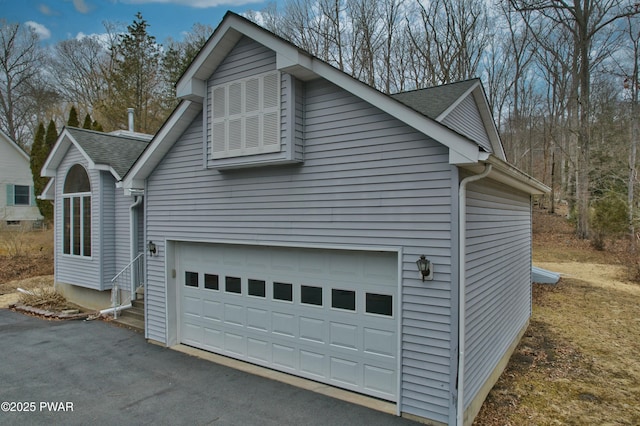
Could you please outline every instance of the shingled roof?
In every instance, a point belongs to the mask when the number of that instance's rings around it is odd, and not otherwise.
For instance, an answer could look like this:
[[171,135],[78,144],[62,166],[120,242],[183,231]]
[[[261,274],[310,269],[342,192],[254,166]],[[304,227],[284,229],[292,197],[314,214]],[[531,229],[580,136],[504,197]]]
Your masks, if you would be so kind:
[[474,85],[478,82],[478,78],[439,86],[392,94],[391,97],[411,108],[430,118],[435,120],[466,92]]
[[150,141],[132,136],[117,135],[106,133],[71,127],[65,127],[68,132],[92,161],[96,164],[108,165],[121,177],[125,175],[144,150]]

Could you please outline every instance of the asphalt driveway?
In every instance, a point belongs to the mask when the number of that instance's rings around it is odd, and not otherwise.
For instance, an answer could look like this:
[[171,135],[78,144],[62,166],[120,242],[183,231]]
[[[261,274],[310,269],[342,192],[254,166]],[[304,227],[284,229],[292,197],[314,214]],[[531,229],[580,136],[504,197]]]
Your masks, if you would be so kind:
[[223,366],[178,352],[147,343],[141,334],[100,321],[47,321],[0,308],[0,425],[85,425],[89,424],[220,425],[415,425],[410,421]]

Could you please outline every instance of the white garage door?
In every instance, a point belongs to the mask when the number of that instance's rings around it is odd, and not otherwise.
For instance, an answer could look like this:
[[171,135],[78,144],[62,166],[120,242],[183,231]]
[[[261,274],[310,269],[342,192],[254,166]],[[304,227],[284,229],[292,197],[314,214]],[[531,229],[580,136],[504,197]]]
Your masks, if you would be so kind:
[[176,249],[177,276],[179,292],[179,340],[185,344],[325,383],[392,401],[397,399],[397,253],[186,243],[178,243]]

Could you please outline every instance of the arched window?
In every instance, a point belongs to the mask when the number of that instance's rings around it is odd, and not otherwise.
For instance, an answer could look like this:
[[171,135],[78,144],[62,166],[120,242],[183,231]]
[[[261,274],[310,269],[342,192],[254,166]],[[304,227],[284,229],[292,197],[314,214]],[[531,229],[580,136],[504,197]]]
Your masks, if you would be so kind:
[[91,257],[91,187],[89,177],[83,166],[76,164],[70,168],[65,179],[63,190],[63,254]]

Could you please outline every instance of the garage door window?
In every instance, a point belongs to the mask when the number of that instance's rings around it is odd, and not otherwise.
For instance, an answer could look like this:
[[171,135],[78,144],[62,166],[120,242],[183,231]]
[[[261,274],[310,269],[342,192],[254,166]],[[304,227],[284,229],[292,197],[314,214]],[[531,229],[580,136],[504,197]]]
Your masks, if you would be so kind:
[[292,284],[288,283],[273,282],[273,298],[276,300],[289,301],[293,300]]
[[198,273],[196,272],[192,272],[186,271],[185,274],[185,285],[188,286],[193,287],[197,287],[199,286]]
[[205,289],[215,290],[219,290],[219,279],[218,275],[210,274],[205,274],[205,281],[204,283]]
[[261,297],[264,298],[266,294],[265,288],[266,284],[264,280],[248,279],[248,294],[251,296]]
[[366,293],[366,312],[376,314],[388,316],[392,316],[393,306],[392,296],[388,295],[377,294],[371,293]]
[[332,289],[332,307],[334,308],[355,311],[355,291],[336,289]]
[[229,277],[229,276],[225,278],[225,288],[226,292],[240,294],[241,292],[241,279],[237,277]]
[[311,305],[322,306],[323,303],[322,298],[322,287],[309,286],[301,285],[301,303]]

